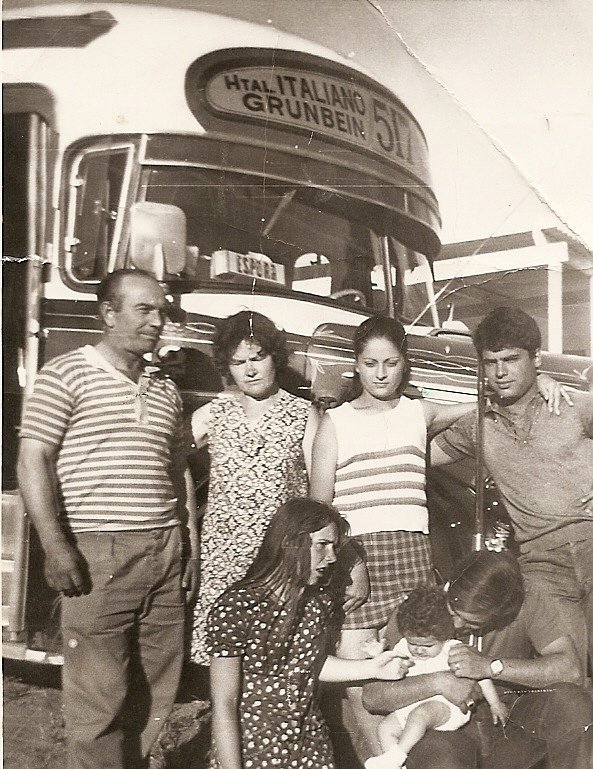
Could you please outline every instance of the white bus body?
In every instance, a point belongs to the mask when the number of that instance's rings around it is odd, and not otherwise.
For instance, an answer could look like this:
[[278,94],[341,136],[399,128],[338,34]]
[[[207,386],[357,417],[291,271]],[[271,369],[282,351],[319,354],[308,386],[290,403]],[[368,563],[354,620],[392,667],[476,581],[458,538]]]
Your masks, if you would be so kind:
[[[334,52],[274,28],[188,8],[187,3],[75,2],[25,4],[7,0],[4,15],[4,299],[3,558],[5,655],[45,661],[59,660],[46,641],[52,597],[39,574],[39,554],[18,494],[14,469],[22,404],[43,361],[98,337],[93,294],[102,276],[122,266],[149,269],[166,286],[175,310],[163,333],[161,357],[178,371],[189,412],[222,388],[208,353],[215,321],[245,308],[264,313],[287,332],[297,391],[331,402],[343,397],[351,379],[351,330],[370,314],[398,315],[407,320],[430,317],[431,259],[439,252],[439,211],[429,175],[427,141],[412,113],[391,91]],[[469,340],[437,337],[434,327],[415,327],[410,330],[414,384],[425,393],[448,401],[475,398],[475,363]],[[208,473],[198,459],[194,468],[200,487]]]

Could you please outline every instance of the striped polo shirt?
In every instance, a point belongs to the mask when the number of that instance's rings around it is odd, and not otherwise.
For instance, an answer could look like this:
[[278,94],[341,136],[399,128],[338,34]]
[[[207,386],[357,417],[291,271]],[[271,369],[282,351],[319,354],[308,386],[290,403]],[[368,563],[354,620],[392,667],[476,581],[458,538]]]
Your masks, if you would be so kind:
[[58,449],[56,467],[63,511],[73,532],[135,530],[177,525],[176,502],[171,477],[172,457],[181,450],[181,399],[176,386],[169,378],[143,374],[137,384],[116,369],[93,346],[86,346],[53,359],[38,374],[32,395],[27,401],[20,436],[41,441]]
[[428,512],[426,506],[425,482],[426,426],[422,403],[402,396],[395,408],[381,412],[354,408],[349,402],[327,412],[336,430],[338,453],[333,504],[349,522],[352,535],[398,530],[428,532]]

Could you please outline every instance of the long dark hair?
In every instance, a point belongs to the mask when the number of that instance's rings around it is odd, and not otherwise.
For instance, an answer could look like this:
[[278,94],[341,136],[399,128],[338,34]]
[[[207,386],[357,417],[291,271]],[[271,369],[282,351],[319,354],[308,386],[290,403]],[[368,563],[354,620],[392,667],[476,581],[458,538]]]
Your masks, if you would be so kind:
[[[373,339],[387,339],[399,350],[404,362],[404,369],[401,381],[396,392],[401,393],[408,387],[411,372],[411,368],[408,356],[407,334],[402,323],[394,318],[376,315],[369,318],[359,325],[354,332],[353,341],[354,353],[357,360],[363,354],[366,344]],[[348,400],[352,400],[360,396],[362,389],[358,375],[355,375]]]
[[456,565],[456,574],[448,586],[448,597],[451,608],[455,611],[459,611],[483,617],[482,629],[486,631],[504,628],[517,617],[524,600],[524,587],[519,565],[515,556],[508,552],[497,552],[485,550],[468,554]]
[[270,629],[278,643],[270,649],[270,659],[263,664],[267,669],[284,656],[286,643],[292,634],[298,617],[303,590],[307,588],[310,575],[311,534],[335,523],[339,535],[338,548],[349,527],[337,510],[328,504],[305,497],[292,499],[281,505],[270,522],[258,551],[244,578],[233,587],[254,587],[260,589],[262,598],[281,595],[281,600],[288,615],[280,627]]
[[281,587],[285,596],[298,595],[308,583],[311,565],[310,560],[311,534],[324,528],[332,523],[336,525],[340,534],[344,533],[345,522],[337,510],[330,505],[307,497],[299,497],[289,500],[280,506],[269,524],[257,553],[244,578],[239,584],[263,586],[270,592],[275,592]]

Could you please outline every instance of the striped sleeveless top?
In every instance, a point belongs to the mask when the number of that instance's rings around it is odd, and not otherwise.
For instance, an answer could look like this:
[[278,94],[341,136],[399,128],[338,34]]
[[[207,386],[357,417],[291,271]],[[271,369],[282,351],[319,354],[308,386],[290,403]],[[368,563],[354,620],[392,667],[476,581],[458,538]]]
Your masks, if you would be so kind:
[[388,411],[376,412],[365,409],[355,409],[349,402],[327,412],[336,430],[338,452],[334,498],[333,503],[350,525],[352,535],[399,530],[428,533],[428,513],[426,505],[425,484],[426,425],[421,402],[402,396],[396,407]]

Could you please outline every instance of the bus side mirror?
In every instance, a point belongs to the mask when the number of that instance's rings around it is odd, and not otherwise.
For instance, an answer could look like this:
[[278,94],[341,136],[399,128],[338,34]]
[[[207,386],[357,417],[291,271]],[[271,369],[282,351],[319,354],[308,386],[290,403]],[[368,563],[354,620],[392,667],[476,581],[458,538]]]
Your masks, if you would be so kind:
[[130,209],[130,258],[132,266],[152,273],[161,282],[168,275],[178,275],[184,271],[186,266],[186,218],[184,212],[178,206],[154,202],[135,202]]

